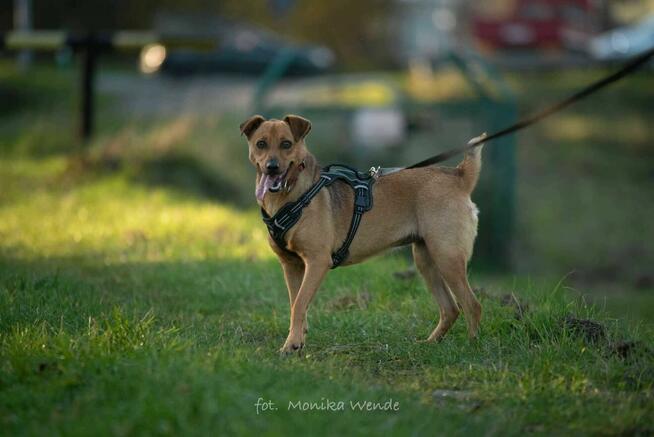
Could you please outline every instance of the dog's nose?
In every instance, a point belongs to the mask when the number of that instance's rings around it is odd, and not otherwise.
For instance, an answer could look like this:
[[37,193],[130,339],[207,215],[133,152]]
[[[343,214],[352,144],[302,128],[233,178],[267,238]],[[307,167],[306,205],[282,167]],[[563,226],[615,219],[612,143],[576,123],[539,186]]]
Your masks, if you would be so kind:
[[275,173],[279,171],[279,163],[277,159],[273,158],[270,158],[266,163],[266,170],[270,173]]

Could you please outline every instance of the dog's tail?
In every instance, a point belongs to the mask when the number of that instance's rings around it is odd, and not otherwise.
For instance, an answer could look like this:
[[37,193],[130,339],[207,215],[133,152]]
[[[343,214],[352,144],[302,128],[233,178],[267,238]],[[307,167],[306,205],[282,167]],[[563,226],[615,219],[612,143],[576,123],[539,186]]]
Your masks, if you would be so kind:
[[458,168],[460,172],[464,188],[468,193],[472,193],[478,181],[482,165],[481,156],[483,145],[479,145],[471,149],[466,153],[463,161],[459,164]]

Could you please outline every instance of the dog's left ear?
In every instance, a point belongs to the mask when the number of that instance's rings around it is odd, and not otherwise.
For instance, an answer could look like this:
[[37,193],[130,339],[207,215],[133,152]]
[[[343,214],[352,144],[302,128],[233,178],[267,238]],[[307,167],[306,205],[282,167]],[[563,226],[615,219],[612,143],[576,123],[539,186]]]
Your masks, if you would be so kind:
[[292,133],[296,142],[298,142],[305,138],[311,129],[311,122],[305,118],[295,115],[288,115],[284,117],[284,121],[289,125]]
[[251,136],[257,129],[265,120],[264,116],[259,115],[255,115],[244,121],[240,126],[240,130],[242,135],[244,134],[249,140]]

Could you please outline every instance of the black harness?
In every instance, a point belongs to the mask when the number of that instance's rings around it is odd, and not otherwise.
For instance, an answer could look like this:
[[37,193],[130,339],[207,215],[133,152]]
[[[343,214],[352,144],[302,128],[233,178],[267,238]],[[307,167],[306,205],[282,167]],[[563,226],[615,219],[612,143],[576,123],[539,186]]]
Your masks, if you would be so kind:
[[340,265],[348,257],[348,252],[364,213],[372,208],[373,204],[372,186],[375,179],[371,174],[361,172],[344,165],[333,164],[324,168],[321,172],[320,179],[296,201],[285,204],[274,216],[270,217],[262,207],[261,211],[263,220],[267,227],[270,235],[279,247],[288,251],[286,245],[285,234],[298,222],[302,215],[302,211],[320,191],[323,187],[328,186],[339,180],[347,183],[354,191],[355,196],[353,214],[347,236],[341,247],[332,254],[332,269]]

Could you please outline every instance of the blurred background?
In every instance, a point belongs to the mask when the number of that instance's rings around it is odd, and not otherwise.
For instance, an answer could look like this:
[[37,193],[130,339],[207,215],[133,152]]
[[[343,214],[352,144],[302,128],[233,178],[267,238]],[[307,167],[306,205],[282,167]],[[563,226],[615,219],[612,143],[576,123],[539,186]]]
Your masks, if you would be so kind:
[[[142,187],[166,187],[183,195],[226,204],[238,210],[254,211],[254,173],[248,162],[245,141],[239,137],[238,124],[254,112],[279,118],[288,113],[301,114],[314,122],[308,145],[323,163],[340,162],[360,167],[408,165],[449,148],[459,146],[483,132],[498,130],[525,115],[562,98],[619,67],[623,61],[654,45],[654,0],[330,0],[140,0],[136,1],[6,0],[0,10],[0,158],[5,165],[0,185],[28,197],[35,186],[18,186],[11,169],[30,162],[66,157],[66,184],[80,184],[93,175],[119,173]],[[497,141],[485,147],[483,178],[474,196],[481,209],[481,226],[472,271],[535,277],[564,278],[577,289],[649,316],[654,287],[653,166],[654,69],[651,64],[637,74],[518,135]],[[3,206],[11,203],[12,196],[0,194]]]

